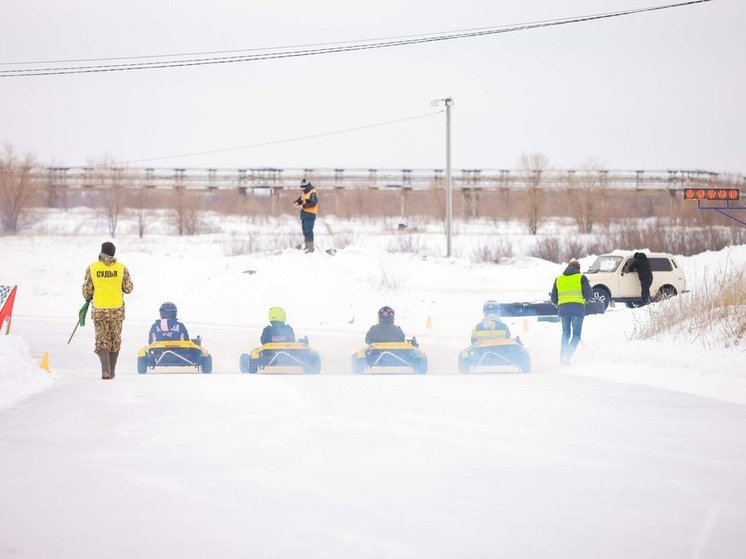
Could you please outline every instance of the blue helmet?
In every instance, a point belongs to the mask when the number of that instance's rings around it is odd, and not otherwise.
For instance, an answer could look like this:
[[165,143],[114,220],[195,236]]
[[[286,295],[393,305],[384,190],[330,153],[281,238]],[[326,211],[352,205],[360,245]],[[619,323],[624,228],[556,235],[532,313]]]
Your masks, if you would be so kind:
[[161,319],[169,319],[167,318],[176,319],[177,317],[177,308],[175,304],[171,302],[164,302],[159,309]]

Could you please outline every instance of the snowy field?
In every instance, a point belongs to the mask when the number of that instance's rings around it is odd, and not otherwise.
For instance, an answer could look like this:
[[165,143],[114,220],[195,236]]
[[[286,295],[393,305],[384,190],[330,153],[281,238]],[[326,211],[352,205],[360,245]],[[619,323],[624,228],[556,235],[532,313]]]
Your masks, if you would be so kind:
[[[175,237],[165,225],[138,239],[132,223],[124,221],[116,240],[118,258],[129,268],[136,288],[127,298],[122,351],[115,381],[101,382],[90,319],[67,346],[80,307],[83,274],[107,238],[103,222],[86,210],[47,214],[30,234],[0,238],[0,284],[19,285],[10,336],[0,338],[0,557],[137,557],[380,558],[525,557],[582,558],[742,557],[746,551],[746,345],[726,347],[725,340],[710,339],[707,349],[694,335],[662,333],[656,340],[630,341],[629,335],[647,310],[617,307],[585,319],[583,342],[571,367],[559,369],[559,324],[507,318],[532,355],[532,374],[459,375],[456,364],[487,298],[504,302],[544,300],[563,265],[519,256],[498,264],[474,263],[469,251],[500,236],[520,247],[529,241],[505,224],[458,224],[453,258],[446,258],[442,228],[422,226],[417,234],[397,231],[395,219],[386,224],[322,221],[316,225],[319,251],[309,256],[290,249],[244,254],[240,249],[270,235],[299,237],[295,220],[256,224],[220,218],[206,235]],[[407,337],[416,336],[431,365],[427,375],[352,375],[349,361],[383,304],[392,306]],[[163,301],[174,301],[192,336],[200,335],[215,364],[211,376],[181,369],[137,375],[136,356]],[[239,355],[257,346],[269,306],[284,306],[290,324],[322,355],[319,376],[239,374]],[[746,245],[679,259],[693,293],[719,269],[746,266]],[[51,374],[37,367],[45,351],[50,356]],[[416,244],[419,255],[386,250]],[[585,270],[594,256],[580,259]]]

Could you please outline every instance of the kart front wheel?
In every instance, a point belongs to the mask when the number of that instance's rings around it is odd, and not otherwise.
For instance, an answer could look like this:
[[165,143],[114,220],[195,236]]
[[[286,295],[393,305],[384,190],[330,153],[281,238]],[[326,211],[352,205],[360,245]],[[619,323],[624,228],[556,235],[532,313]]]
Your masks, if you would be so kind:
[[212,357],[209,355],[204,357],[202,362],[201,369],[202,373],[209,374],[212,372]]

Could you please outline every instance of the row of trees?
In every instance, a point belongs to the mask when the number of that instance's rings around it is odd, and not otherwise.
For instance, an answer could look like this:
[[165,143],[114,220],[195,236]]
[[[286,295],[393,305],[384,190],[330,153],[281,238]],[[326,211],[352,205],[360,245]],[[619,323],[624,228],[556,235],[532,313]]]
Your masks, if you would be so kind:
[[[233,191],[197,192],[181,188],[164,190],[147,188],[109,157],[91,163],[91,188],[76,192],[43,186],[36,182],[31,172],[36,163],[31,155],[19,156],[10,145],[5,147],[0,156],[0,225],[4,232],[13,234],[27,226],[30,212],[34,207],[80,205],[96,207],[105,220],[109,234],[115,237],[120,219],[126,213],[135,216],[140,237],[144,235],[156,208],[169,210],[176,229],[181,236],[201,232],[203,210],[258,216],[292,214],[298,210],[290,204],[297,192],[277,189],[261,194]],[[464,219],[485,218],[496,220],[523,219],[530,234],[536,235],[545,220],[552,217],[568,217],[574,220],[579,234],[591,234],[597,225],[628,217],[665,217],[680,223],[707,223],[713,212],[696,212],[696,205],[685,201],[675,192],[638,193],[628,191],[610,190],[604,182],[601,163],[590,161],[582,169],[569,174],[563,189],[546,189],[545,176],[551,168],[549,159],[541,153],[522,155],[519,167],[525,187],[517,191],[507,187],[493,190],[465,189],[454,194],[454,215],[462,215]],[[322,190],[322,208],[324,213],[346,218],[362,217],[399,216],[406,220],[416,216],[441,220],[445,217],[445,193],[442,188],[431,190]]]

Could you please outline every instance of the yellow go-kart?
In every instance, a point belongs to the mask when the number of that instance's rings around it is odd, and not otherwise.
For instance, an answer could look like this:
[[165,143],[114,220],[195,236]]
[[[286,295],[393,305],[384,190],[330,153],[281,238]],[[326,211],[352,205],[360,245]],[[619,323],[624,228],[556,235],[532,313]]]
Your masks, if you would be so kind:
[[423,374],[427,373],[428,366],[427,357],[418,347],[415,338],[402,342],[383,342],[373,343],[353,354],[351,361],[352,371],[357,374],[372,373],[412,373]]
[[295,342],[274,342],[265,344],[251,351],[240,355],[239,366],[241,372],[253,374],[258,372],[269,373],[296,373],[319,374],[321,366],[319,353],[309,347],[307,336]]
[[145,374],[148,370],[157,367],[195,367],[203,373],[208,374],[212,372],[212,359],[207,350],[200,345],[200,338],[194,340],[155,341],[138,351],[137,370],[139,374]]
[[458,368],[460,373],[482,372],[514,372],[529,373],[531,369],[531,362],[529,353],[524,347],[519,338],[486,338],[475,342],[460,353],[458,361]]

